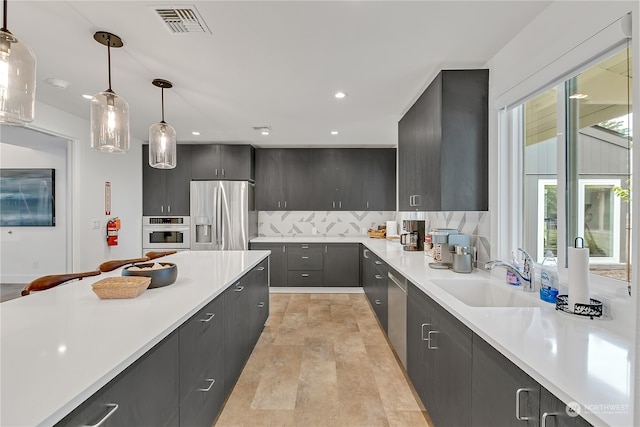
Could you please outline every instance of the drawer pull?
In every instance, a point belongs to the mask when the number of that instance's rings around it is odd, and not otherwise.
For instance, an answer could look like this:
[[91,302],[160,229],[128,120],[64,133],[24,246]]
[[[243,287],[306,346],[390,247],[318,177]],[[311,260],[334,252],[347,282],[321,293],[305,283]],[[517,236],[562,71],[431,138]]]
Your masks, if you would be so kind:
[[369,251],[368,249],[363,249],[363,257],[368,259],[369,257],[368,255]]
[[200,319],[201,322],[209,322],[215,317],[215,313],[206,313],[207,316],[209,316],[205,319]]
[[429,331],[427,335],[427,341],[428,349],[433,350],[435,350],[439,348],[436,346],[431,346],[431,342],[432,338],[431,339],[431,334],[437,334],[440,332],[438,331]]
[[104,424],[105,421],[118,410],[119,406],[119,405],[114,403],[110,403],[105,405],[106,407],[111,408],[102,419],[100,419],[97,423],[88,425],[84,425],[83,427],[98,427]]
[[265,267],[261,266],[262,267],[258,267],[257,270],[258,271],[264,271]]
[[541,427],[547,427],[546,421],[548,417],[557,417],[558,414],[556,413],[548,413],[546,412],[542,414],[541,423]]
[[304,249],[308,249],[309,247],[309,245],[301,245],[301,248]]
[[429,327],[431,325],[428,323],[423,323],[421,326],[421,337],[422,341],[427,341],[429,340],[428,336],[426,339],[424,336],[424,328],[425,326]]
[[309,277],[309,274],[305,273],[300,275],[303,277]]
[[516,403],[515,407],[516,413],[516,419],[518,420],[522,420],[526,421],[531,419],[531,417],[525,416],[521,416],[520,413],[520,394],[523,392],[529,392],[533,390],[526,388],[518,388],[516,392]]
[[383,276],[382,276],[378,274],[377,273],[374,277],[379,280],[383,279]]
[[381,301],[378,299],[377,299],[374,301],[376,305],[381,305]]
[[210,391],[214,384],[215,383],[215,379],[208,379],[205,381],[210,381],[210,383],[208,387],[206,388],[201,388],[198,390],[202,392],[206,392]]
[[258,305],[258,308],[262,308],[266,305],[265,304],[264,302],[260,302]]
[[305,259],[309,259],[309,256],[303,256],[300,258]]
[[378,260],[377,260],[373,262],[377,265],[382,265],[382,262]]
[[238,286],[233,290],[236,292],[242,292],[244,288],[244,286]]

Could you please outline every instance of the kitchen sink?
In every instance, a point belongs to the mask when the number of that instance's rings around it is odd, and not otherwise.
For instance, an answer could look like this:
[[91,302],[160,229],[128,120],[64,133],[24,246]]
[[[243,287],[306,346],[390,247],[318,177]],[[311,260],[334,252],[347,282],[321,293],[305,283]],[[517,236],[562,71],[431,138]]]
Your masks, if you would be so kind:
[[439,279],[431,281],[436,285],[468,306],[479,307],[539,307],[543,304],[536,299],[537,293],[526,294],[518,287],[511,288],[506,285],[501,285],[485,279]]

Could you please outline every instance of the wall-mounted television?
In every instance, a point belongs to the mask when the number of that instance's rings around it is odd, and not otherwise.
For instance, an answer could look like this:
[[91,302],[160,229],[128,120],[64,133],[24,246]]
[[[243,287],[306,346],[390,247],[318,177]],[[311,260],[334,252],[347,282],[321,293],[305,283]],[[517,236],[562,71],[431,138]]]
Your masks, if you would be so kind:
[[0,226],[55,226],[55,169],[9,169],[1,168],[0,173]]

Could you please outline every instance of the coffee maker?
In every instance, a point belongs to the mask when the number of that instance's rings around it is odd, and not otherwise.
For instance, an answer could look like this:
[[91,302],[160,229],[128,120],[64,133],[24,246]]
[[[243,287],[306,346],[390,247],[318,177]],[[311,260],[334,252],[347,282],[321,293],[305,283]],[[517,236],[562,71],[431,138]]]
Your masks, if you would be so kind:
[[458,231],[455,229],[450,229],[438,228],[433,230],[429,233],[431,237],[431,241],[433,245],[433,262],[428,264],[432,268],[443,269],[447,269],[451,267],[453,259],[452,253],[450,249],[450,240],[451,236],[457,235]]
[[424,251],[425,231],[425,220],[403,220],[403,232],[400,237],[400,242],[403,246],[403,249],[407,251]]

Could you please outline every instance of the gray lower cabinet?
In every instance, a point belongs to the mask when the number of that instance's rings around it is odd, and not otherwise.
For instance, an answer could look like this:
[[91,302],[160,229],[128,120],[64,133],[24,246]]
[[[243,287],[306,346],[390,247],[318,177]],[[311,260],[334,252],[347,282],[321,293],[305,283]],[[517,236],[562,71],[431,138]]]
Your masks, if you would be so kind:
[[270,286],[275,287],[282,287],[287,286],[287,248],[286,244],[262,243],[250,243],[250,250],[267,250],[271,251],[269,258],[270,266],[269,264]]
[[148,425],[159,426],[177,426],[177,414],[179,402],[178,349],[178,333],[174,332],[145,354],[109,383],[58,423],[61,426],[97,425],[106,426]]
[[383,261],[367,248],[363,248],[362,253],[362,285],[365,293],[376,315],[380,324],[387,333],[388,331],[388,267]]
[[287,244],[287,286],[300,286],[305,287],[322,286],[323,274],[323,244],[306,244]]
[[226,397],[224,383],[224,328],[223,324],[224,314],[224,301],[223,297],[218,297],[202,309],[179,329],[180,343],[180,409],[179,416],[181,426],[200,426],[209,425],[214,420],[222,406]]
[[264,326],[268,317],[269,309],[269,288],[268,284],[269,278],[269,264],[268,260],[264,260],[255,268],[249,274],[247,278],[249,282],[249,312],[250,334],[250,347],[253,348],[257,342],[262,332]]
[[341,286],[358,287],[360,282],[359,273],[359,244],[324,244],[323,275],[323,286]]
[[407,369],[414,386],[431,418],[436,426],[471,426],[471,385],[472,363],[472,331],[414,286],[410,282],[408,287],[407,328]]
[[543,387],[541,387],[540,404],[540,427],[589,427],[592,425],[570,409],[567,409],[567,405]]

